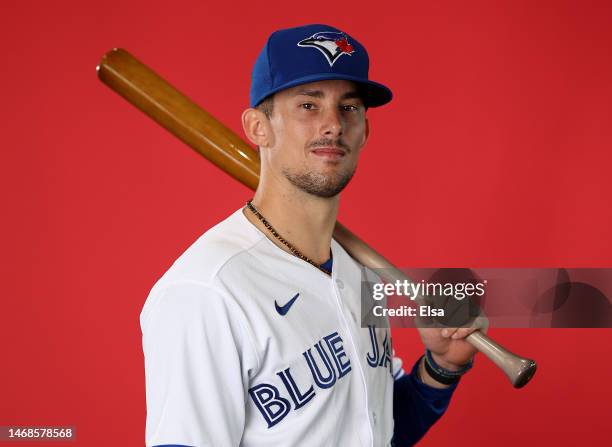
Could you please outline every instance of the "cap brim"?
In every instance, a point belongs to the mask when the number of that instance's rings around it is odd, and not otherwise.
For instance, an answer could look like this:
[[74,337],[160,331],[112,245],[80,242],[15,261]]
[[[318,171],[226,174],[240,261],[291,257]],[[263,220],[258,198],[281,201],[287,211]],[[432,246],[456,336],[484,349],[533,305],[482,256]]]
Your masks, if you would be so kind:
[[361,78],[339,73],[321,73],[298,78],[278,86],[268,91],[252,105],[254,107],[267,97],[282,90],[308,83],[326,80],[345,80],[355,82],[364,88],[365,96],[363,99],[366,107],[378,107],[390,102],[393,96],[391,90],[387,87],[379,83]]

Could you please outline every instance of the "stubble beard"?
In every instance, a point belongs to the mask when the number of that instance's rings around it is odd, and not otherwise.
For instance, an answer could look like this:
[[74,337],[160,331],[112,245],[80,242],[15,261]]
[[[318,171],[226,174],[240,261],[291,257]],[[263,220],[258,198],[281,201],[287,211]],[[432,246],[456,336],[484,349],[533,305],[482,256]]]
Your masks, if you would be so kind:
[[341,192],[348,184],[352,178],[356,169],[342,171],[332,175],[328,175],[317,172],[308,171],[297,173],[292,172],[285,167],[282,172],[289,182],[301,190],[316,197],[327,198],[332,198]]
[[[299,173],[286,167],[282,168],[282,172],[289,182],[299,189],[311,195],[322,198],[331,198],[339,194],[348,184],[352,178],[356,170],[356,165],[353,167],[347,167],[338,171],[328,174],[314,171],[305,166]],[[324,137],[309,143],[305,148],[307,150],[330,146],[339,147],[344,149],[347,157],[352,151],[351,147],[341,138],[335,140]]]

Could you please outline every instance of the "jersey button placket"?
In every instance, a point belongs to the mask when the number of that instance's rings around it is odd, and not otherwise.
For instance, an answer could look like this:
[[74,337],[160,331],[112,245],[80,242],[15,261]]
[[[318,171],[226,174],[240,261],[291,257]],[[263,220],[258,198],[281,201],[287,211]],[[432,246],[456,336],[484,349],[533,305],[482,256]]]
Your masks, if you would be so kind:
[[363,387],[365,399],[365,410],[366,432],[373,447],[374,437],[372,423],[369,417],[369,408],[367,391],[366,378],[365,372],[362,368],[362,364],[359,360],[359,352],[355,343],[354,338],[359,334],[354,334],[348,321],[347,314],[350,314],[353,318],[355,324],[357,324],[354,314],[346,309],[346,314],[341,291],[345,286],[343,281],[336,277],[334,281],[336,287],[331,286],[336,297],[337,310],[345,328],[346,333],[349,337],[352,352],[356,361],[355,369],[359,372],[361,384]]

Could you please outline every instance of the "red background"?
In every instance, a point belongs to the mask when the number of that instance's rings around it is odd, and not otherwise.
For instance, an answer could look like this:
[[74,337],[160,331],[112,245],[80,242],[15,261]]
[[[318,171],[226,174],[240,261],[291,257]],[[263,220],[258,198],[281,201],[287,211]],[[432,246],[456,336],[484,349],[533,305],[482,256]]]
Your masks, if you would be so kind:
[[[238,117],[247,104],[250,68],[270,31],[311,22],[329,23],[347,30],[366,45],[372,58],[371,77],[392,86],[396,98],[389,106],[370,111],[372,134],[356,177],[342,199],[341,220],[399,266],[552,267],[612,266],[610,150],[612,146],[612,9],[609,2],[514,1],[500,2],[314,2],[203,2],[175,0],[171,2],[3,1],[1,17],[3,146],[0,178],[2,195],[2,304],[0,334],[2,342],[0,425],[70,424],[77,427],[80,446],[143,445],[145,416],[144,372],[138,316],[151,285],[197,236],[243,204],[252,193],[201,158],[98,81],[94,69],[101,56],[113,46],[125,47],[242,136]],[[582,445],[607,441],[612,396],[610,330],[494,330],[490,334],[517,352],[538,359],[541,370],[529,386],[516,392],[483,356],[461,385],[449,411],[421,445]],[[416,331],[394,332],[396,350],[411,363],[422,350]]]

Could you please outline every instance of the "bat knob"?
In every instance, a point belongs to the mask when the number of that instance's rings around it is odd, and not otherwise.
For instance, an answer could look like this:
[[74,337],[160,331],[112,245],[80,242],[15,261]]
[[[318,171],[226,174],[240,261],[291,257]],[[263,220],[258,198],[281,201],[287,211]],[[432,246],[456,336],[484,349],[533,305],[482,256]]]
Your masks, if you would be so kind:
[[504,348],[495,342],[480,331],[476,331],[467,336],[466,340],[498,366],[506,375],[515,388],[521,388],[527,384],[533,377],[537,369],[537,365],[535,361],[530,359],[520,357]]
[[514,370],[510,373],[505,371],[510,380],[515,388],[521,388],[527,384],[531,379],[534,375],[537,369],[537,364],[534,360],[530,359],[523,358],[517,357],[517,364]]

